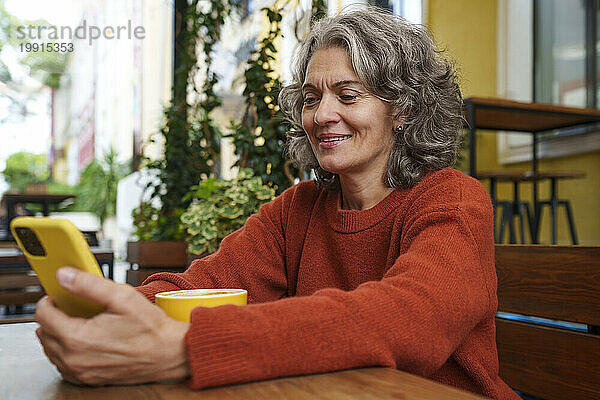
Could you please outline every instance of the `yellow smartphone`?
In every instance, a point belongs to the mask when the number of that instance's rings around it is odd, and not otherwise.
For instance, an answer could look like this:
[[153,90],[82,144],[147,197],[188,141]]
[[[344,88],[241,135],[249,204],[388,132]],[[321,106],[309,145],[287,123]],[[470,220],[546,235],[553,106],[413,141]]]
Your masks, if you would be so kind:
[[103,307],[87,299],[70,293],[58,284],[56,277],[57,270],[65,266],[73,267],[100,276],[104,276],[83,235],[69,220],[63,219],[43,217],[19,217],[12,220],[10,226],[11,231],[19,246],[38,277],[47,294],[51,297],[59,308],[69,315],[76,317],[91,317],[102,311]]

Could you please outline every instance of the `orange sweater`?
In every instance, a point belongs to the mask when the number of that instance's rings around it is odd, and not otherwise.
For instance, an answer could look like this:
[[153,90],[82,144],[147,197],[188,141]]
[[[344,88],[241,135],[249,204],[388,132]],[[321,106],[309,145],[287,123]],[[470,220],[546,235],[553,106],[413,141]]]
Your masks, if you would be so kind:
[[150,276],[138,290],[151,300],[160,291],[199,288],[246,288],[250,305],[194,309],[190,327],[185,339],[191,371],[190,387],[195,388],[368,366],[385,366],[406,371],[496,399],[515,399],[519,398],[499,379],[494,320],[497,304],[491,203],[486,191],[477,181],[455,170],[446,169],[431,174],[410,190],[396,190],[374,207],[364,211],[340,210],[340,193],[317,190],[313,182],[303,182],[287,190],[248,219],[244,227],[225,238],[217,252],[194,262],[183,274],[161,273]]

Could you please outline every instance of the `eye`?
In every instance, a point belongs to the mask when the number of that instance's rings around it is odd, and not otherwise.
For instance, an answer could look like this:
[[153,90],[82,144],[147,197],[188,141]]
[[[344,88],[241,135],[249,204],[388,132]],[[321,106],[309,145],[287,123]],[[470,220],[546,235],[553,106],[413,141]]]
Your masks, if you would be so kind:
[[338,92],[338,98],[344,103],[353,103],[359,98],[359,94],[357,91],[349,89],[344,88]]
[[357,98],[358,97],[357,95],[343,94],[339,96],[340,99],[345,102],[354,102]]
[[315,104],[318,102],[319,98],[313,95],[306,95],[303,100],[303,104],[306,106],[310,106]]

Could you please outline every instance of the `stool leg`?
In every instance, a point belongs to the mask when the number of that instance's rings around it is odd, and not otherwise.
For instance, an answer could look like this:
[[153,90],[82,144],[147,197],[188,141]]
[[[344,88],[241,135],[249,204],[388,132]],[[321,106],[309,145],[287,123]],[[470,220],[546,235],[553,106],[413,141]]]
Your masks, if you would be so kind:
[[558,201],[557,190],[556,179],[552,177],[551,182],[551,200],[550,198],[551,206],[551,211],[552,233],[552,244],[557,244],[557,218],[556,214],[558,206]]
[[[497,210],[496,187],[496,179],[492,177],[490,179],[490,196],[493,208],[493,230],[495,236],[496,234],[496,220]],[[496,243],[500,243],[496,236],[495,241]]]
[[[525,244],[526,243],[525,234],[525,223],[529,224],[529,213],[526,207],[526,203],[519,203],[518,206],[518,213],[520,222],[520,226],[521,244]],[[525,210],[527,213],[527,219],[525,219]]]
[[533,224],[534,224],[529,205],[528,203],[524,202],[522,205],[524,209],[527,216],[527,219],[528,225],[531,241],[531,243],[534,243],[534,239]]
[[532,230],[533,243],[535,244],[539,244],[539,232],[541,223],[542,203],[538,200],[534,205],[534,212]]
[[500,229],[497,243],[503,243],[504,237],[504,231],[505,223],[507,223],[507,217],[506,215],[508,206],[503,204],[502,209],[500,225]]
[[560,202],[565,208],[571,236],[572,243],[573,245],[577,245],[578,243],[571,209],[569,201],[562,201],[564,202]]
[[496,244],[501,243],[501,238],[498,233],[497,228],[496,219],[498,215],[502,216],[502,215],[499,211],[498,207],[502,207],[500,205],[496,204],[493,208],[493,216],[494,220],[493,221],[493,227],[494,241]]
[[514,204],[509,203],[506,209],[509,210],[508,212],[508,216],[509,238],[509,242],[510,244],[514,244],[516,243],[516,239],[514,223],[514,215],[515,217],[514,208]]
[[516,213],[519,219],[519,221],[521,244],[525,244],[524,225],[524,221],[522,204],[519,199],[519,190],[518,183],[516,180],[513,184],[513,207],[516,208]]

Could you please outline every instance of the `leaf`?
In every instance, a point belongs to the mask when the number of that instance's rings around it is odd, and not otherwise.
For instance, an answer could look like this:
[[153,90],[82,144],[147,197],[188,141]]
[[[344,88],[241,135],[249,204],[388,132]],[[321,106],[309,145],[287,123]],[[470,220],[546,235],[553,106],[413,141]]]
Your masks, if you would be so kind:
[[190,243],[188,246],[188,252],[195,255],[201,255],[207,252],[208,248],[206,242],[202,241],[204,242],[198,243]]
[[260,200],[270,200],[274,197],[275,193],[275,190],[271,188],[261,188],[255,192],[256,198]]
[[226,194],[229,199],[235,204],[245,204],[249,201],[249,197],[248,194],[240,191],[231,191]]
[[237,218],[242,215],[244,210],[240,207],[237,207],[233,205],[226,205],[226,206],[220,209],[219,211],[219,215],[225,218],[229,219],[233,219]]
[[241,170],[240,170],[236,179],[239,180],[245,180],[250,179],[253,175],[253,171],[250,169],[243,169]]
[[217,230],[215,225],[213,224],[205,224],[207,225],[203,225],[202,230],[201,228],[200,235],[203,237],[208,240],[213,239],[217,237]]

